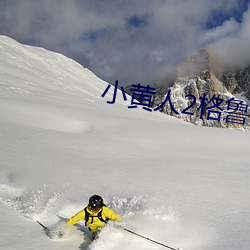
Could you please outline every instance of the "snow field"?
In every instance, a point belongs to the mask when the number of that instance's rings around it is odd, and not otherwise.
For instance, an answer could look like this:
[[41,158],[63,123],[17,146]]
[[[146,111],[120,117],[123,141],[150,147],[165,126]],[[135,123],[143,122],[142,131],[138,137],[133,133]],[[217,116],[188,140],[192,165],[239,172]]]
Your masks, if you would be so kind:
[[[86,229],[83,222],[69,230],[62,239],[50,239],[36,222],[37,219],[54,230],[64,220],[59,220],[58,215],[68,219],[86,205],[90,196],[96,193],[102,195],[106,204],[123,217],[122,226],[145,236],[174,247],[180,247],[186,250],[207,250],[218,249],[222,250],[249,249],[249,221],[250,215],[249,190],[249,133],[238,131],[196,127],[176,119],[154,112],[150,113],[140,109],[134,110],[128,109],[119,90],[115,105],[106,104],[106,100],[112,100],[112,87],[103,99],[101,95],[108,85],[82,66],[61,55],[38,48],[21,45],[7,37],[0,37],[0,207],[2,215],[0,245],[1,249],[92,249],[96,250],[111,249],[163,249],[156,245],[109,225],[102,231],[99,238],[91,244],[85,235]],[[8,239],[14,235],[13,241]]]

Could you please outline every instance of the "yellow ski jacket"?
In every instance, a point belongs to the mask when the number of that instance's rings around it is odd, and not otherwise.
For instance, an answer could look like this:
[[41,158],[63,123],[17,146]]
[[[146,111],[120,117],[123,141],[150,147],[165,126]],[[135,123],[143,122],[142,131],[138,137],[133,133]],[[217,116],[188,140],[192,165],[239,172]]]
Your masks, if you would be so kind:
[[[99,211],[95,212],[91,211],[88,207],[85,208],[89,214],[89,216],[88,221],[85,221],[86,224],[92,233],[94,233],[96,232],[106,224],[104,221],[113,220],[111,221],[116,221],[120,222],[121,221],[121,217],[112,210],[109,208],[105,206],[103,206]],[[73,216],[67,221],[67,224],[69,224],[73,225],[80,221],[81,220],[85,220],[85,210],[83,209]],[[102,220],[101,221],[98,217],[98,214],[99,216],[101,211],[101,216]]]

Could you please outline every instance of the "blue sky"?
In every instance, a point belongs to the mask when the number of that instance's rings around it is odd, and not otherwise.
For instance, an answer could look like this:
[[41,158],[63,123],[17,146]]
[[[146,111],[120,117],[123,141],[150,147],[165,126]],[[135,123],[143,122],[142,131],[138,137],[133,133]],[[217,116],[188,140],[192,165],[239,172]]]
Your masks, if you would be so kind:
[[246,12],[248,8],[249,0],[239,0],[238,3],[237,7],[232,9],[229,13],[224,13],[223,10],[217,10],[212,13],[211,12],[211,17],[208,21],[206,25],[206,28],[209,29],[215,28],[218,26],[222,26],[225,21],[233,17],[237,22],[241,23],[244,12]]
[[31,0],[0,0],[0,34],[9,36],[20,42],[38,46],[62,53],[76,60],[102,78],[113,84],[117,80],[125,86],[132,83],[151,84],[157,82],[166,82],[173,69],[185,58],[202,48],[210,48],[217,60],[224,64],[245,64],[250,63],[249,57],[250,45],[250,19],[249,0],[140,0],[54,0],[35,1]]

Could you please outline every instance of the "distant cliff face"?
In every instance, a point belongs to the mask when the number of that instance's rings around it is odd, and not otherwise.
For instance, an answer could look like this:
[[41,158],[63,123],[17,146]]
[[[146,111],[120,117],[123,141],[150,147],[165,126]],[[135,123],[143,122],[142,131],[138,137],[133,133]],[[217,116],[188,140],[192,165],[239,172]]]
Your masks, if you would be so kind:
[[250,100],[250,64],[249,66],[243,69],[236,69],[225,72],[217,75],[217,77],[220,81],[224,83],[225,86],[228,90],[230,92],[233,94],[241,94],[245,99]]
[[[233,128],[245,129],[250,128],[250,118],[245,115],[250,115],[250,108],[247,113],[243,112],[248,100],[250,100],[250,67],[243,69],[219,73],[215,73],[211,68],[209,54],[207,50],[203,49],[186,60],[177,70],[177,76],[174,82],[170,88],[171,92],[170,98],[173,106],[179,114],[176,114],[172,109],[169,102],[167,102],[161,111],[169,115],[175,116],[191,123],[198,125],[218,127]],[[235,106],[229,106],[228,100],[232,99],[244,101],[238,105],[242,107],[237,111],[236,110]],[[160,92],[165,94],[164,98],[158,91],[154,104],[156,107],[159,102],[165,99],[167,90],[163,91],[161,88]],[[241,121],[236,121],[231,118],[234,115],[227,112],[239,113],[242,115],[236,115]],[[245,119],[245,123],[242,127],[243,117]],[[206,97],[207,99],[204,105],[203,102]]]
[[[156,94],[152,96],[152,101],[151,106],[154,108],[161,105],[160,112],[176,117],[197,125],[213,127],[234,128],[248,130],[250,129],[250,108],[246,106],[250,104],[250,66],[243,69],[234,69],[221,71],[213,64],[209,53],[205,48],[195,54],[189,57],[178,67],[176,77],[172,84],[161,85],[161,87],[155,85]],[[132,95],[129,85],[125,90],[128,94]],[[167,98],[167,102],[162,105]],[[172,105],[171,108],[170,101]]]
[[[169,90],[171,91],[170,96],[171,103],[175,110],[174,112],[168,100],[159,111],[169,115],[174,116],[197,125],[205,126],[242,129],[246,130],[250,130],[250,106],[248,109],[246,105],[250,105],[250,66],[243,69],[237,69],[220,72],[211,62],[209,52],[205,49],[203,49],[186,59],[184,63],[177,69],[176,79],[169,85],[159,87],[155,85],[156,93],[152,98],[152,107],[157,107],[166,100]],[[128,86],[125,91],[131,95],[130,86]],[[206,104],[203,105],[205,99]],[[231,102],[228,101],[234,98]],[[236,100],[236,103],[232,103]]]

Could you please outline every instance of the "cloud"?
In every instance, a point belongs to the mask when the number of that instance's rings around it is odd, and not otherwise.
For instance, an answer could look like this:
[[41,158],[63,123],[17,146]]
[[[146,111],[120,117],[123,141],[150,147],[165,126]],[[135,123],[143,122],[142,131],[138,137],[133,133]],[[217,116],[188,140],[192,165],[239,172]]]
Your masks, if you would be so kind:
[[[64,0],[53,0],[35,1],[29,0],[15,1],[1,0],[0,5],[0,33],[10,36],[22,42],[41,46],[51,50],[60,52],[78,61],[102,78],[112,83],[117,79],[124,85],[135,83],[148,84],[165,80],[169,71],[184,58],[199,49],[212,44],[217,54],[225,44],[229,47],[235,46],[239,38],[243,44],[243,39],[250,38],[247,23],[248,17],[246,12],[241,23],[233,17],[234,11],[239,9],[239,1],[235,0],[199,0],[182,0],[178,1],[172,0],[132,0],[128,1],[118,0],[74,0],[70,1]],[[222,23],[208,30],[205,25],[214,17],[214,13],[220,13],[228,18]],[[244,44],[243,48],[247,48],[247,44]],[[237,38],[232,34],[238,34]]]
[[[224,37],[220,39],[215,40],[214,42],[210,44],[210,50],[213,54],[214,59],[216,60],[218,64],[223,65],[226,67],[244,67],[250,64],[250,58],[249,54],[250,50],[250,9],[244,13],[241,23],[238,23],[238,27],[235,29],[233,29],[233,32],[229,33]],[[220,29],[227,29],[226,24]]]
[[222,25],[212,29],[204,31],[203,35],[200,38],[200,43],[203,44],[210,44],[214,42],[218,41],[226,37],[230,36],[238,31],[240,27],[240,25],[233,17],[228,20],[225,20],[223,24]]

